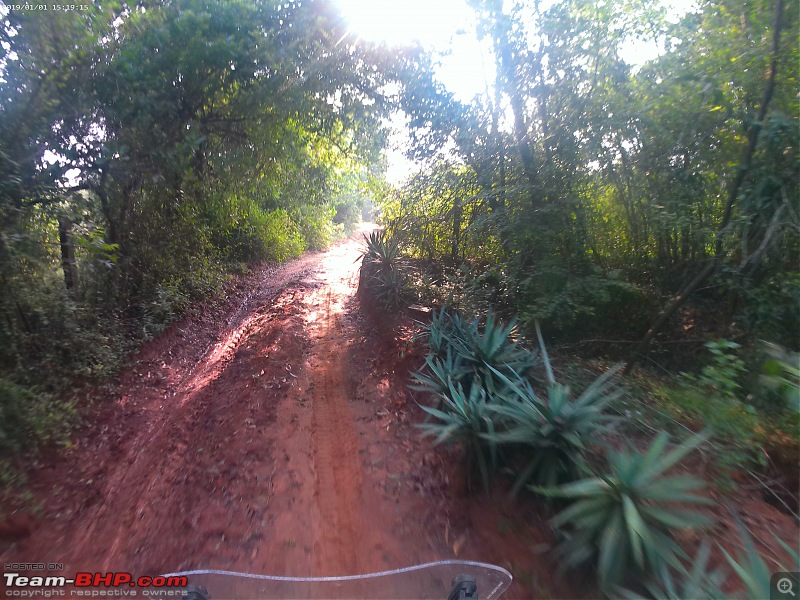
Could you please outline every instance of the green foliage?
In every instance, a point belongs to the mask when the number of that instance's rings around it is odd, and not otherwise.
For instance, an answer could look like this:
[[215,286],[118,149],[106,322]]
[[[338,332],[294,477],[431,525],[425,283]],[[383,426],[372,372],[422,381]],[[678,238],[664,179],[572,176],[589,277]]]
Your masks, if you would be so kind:
[[726,399],[735,399],[741,387],[739,382],[745,369],[744,362],[732,352],[740,348],[739,344],[725,340],[707,342],[705,346],[712,354],[712,364],[705,366],[696,381],[699,386]]
[[529,324],[538,319],[559,331],[570,333],[577,331],[584,335],[589,330],[615,334],[625,330],[635,323],[642,327],[652,315],[647,308],[650,300],[639,287],[622,279],[616,271],[604,274],[601,269],[594,267],[585,272],[555,260],[547,266],[541,266],[533,272],[519,273],[515,300],[523,320]]
[[343,233],[343,227],[334,224],[335,208],[322,205],[303,205],[294,210],[293,218],[305,242],[305,247],[311,250],[326,250],[333,241]]
[[570,397],[569,388],[555,384],[548,387],[548,399],[542,399],[535,392],[529,380],[520,374],[529,372],[537,362],[536,355],[511,340],[515,322],[505,326],[497,322],[490,311],[482,330],[477,319],[469,323],[456,314],[443,309],[435,313],[427,332],[430,349],[424,369],[413,375],[412,389],[432,394],[438,401],[435,407],[422,406],[424,410],[438,419],[438,423],[425,425],[426,432],[442,436],[437,441],[456,439],[463,441],[469,450],[470,460],[477,461],[486,486],[488,482],[486,461],[483,457],[488,453],[494,466],[498,449],[503,447],[519,451],[524,466],[518,474],[513,494],[530,481],[545,485],[553,485],[576,478],[584,463],[586,451],[612,419],[603,411],[616,396],[612,380],[615,370],[609,371],[595,381],[575,400]]
[[[433,314],[432,321],[427,330],[431,360],[427,363],[429,367],[435,364],[450,366],[448,376],[469,391],[475,384],[484,387],[489,394],[497,392],[505,383],[497,380],[497,374],[503,374],[508,377],[525,376],[538,364],[537,354],[525,348],[515,341],[516,319],[505,325],[498,321],[490,310],[482,327],[478,318],[468,321],[458,314],[443,308]],[[415,377],[424,390],[435,391],[437,387],[436,379],[440,376],[434,373],[432,380],[422,372]],[[445,362],[436,364],[437,359]]]
[[408,286],[405,263],[397,240],[389,236],[385,230],[372,232],[364,237],[366,248],[362,255],[362,261],[360,286],[365,290],[387,310],[396,310],[408,305],[413,296]]
[[611,369],[599,377],[576,398],[571,399],[569,387],[557,384],[549,385],[547,398],[540,398],[526,379],[517,376],[513,381],[499,372],[494,372],[503,385],[490,409],[498,421],[494,441],[499,444],[522,445],[528,463],[518,474],[512,493],[517,493],[525,484],[532,483],[539,486],[553,486],[577,479],[585,466],[589,447],[599,439],[615,418],[605,413],[605,408],[619,396],[612,380],[618,369]]
[[515,323],[504,326],[496,321],[491,312],[487,315],[485,325],[481,328],[478,319],[468,323],[456,313],[447,312],[444,308],[435,313],[427,331],[430,350],[424,370],[412,376],[415,382],[411,388],[435,395],[438,402],[436,407],[421,406],[424,410],[437,419],[438,423],[427,423],[422,426],[427,433],[436,436],[437,443],[459,441],[466,447],[469,474],[476,464],[485,487],[489,486],[489,465],[495,466],[497,458],[497,449],[502,440],[496,436],[497,432],[498,413],[493,408],[500,400],[499,390],[509,381],[502,373],[513,374],[518,377],[517,371],[525,373],[533,367],[536,361],[535,354],[519,346],[512,338]]
[[[573,0],[542,4],[518,2],[502,4],[473,0],[480,36],[493,46],[496,63],[493,91],[465,105],[439,86],[427,61],[411,74],[401,100],[410,118],[415,157],[432,157],[445,146],[454,158],[434,160],[383,202],[385,222],[416,257],[467,267],[461,286],[487,272],[500,276],[491,304],[517,313],[525,326],[540,318],[552,331],[573,336],[632,340],[642,336],[657,317],[659,305],[675,294],[718,254],[722,265],[715,285],[698,291],[697,319],[714,324],[720,337],[744,325],[752,335],[796,350],[800,345],[800,304],[797,300],[798,215],[800,211],[797,74],[800,70],[800,54],[791,37],[798,25],[798,7],[785,5],[778,17],[782,33],[772,51],[776,1],[754,7],[734,0],[700,6],[671,23],[662,7],[649,3],[590,4]],[[631,39],[669,40],[659,58],[634,67],[625,52]],[[760,119],[752,159],[741,165],[748,129]],[[767,107],[763,101],[774,57],[778,75]],[[670,336],[684,336],[680,320],[672,319]],[[429,293],[448,284],[436,280],[425,286]],[[503,110],[510,111],[507,128],[500,126]],[[464,294],[472,297],[486,290],[478,286]]]
[[699,375],[683,374],[674,385],[659,386],[656,391],[660,407],[677,420],[696,428],[706,428],[713,436],[712,446],[719,475],[718,482],[723,488],[733,485],[732,477],[736,471],[746,470],[764,462],[761,437],[764,430],[764,420],[753,406],[742,399],[741,383],[745,369],[745,363],[733,353],[740,345],[725,340],[708,342],[705,346],[711,351],[711,363],[703,367]]
[[476,466],[480,474],[484,487],[488,492],[490,480],[490,467],[496,466],[497,446],[494,440],[495,427],[490,410],[491,397],[487,393],[485,389],[479,386],[472,386],[467,393],[461,385],[450,382],[446,392],[439,394],[440,403],[438,408],[422,405],[420,407],[438,421],[433,423],[424,423],[419,425],[426,435],[434,436],[434,444],[446,443],[450,445],[454,443],[461,443],[466,451],[466,470],[470,477]]
[[774,344],[764,344],[767,357],[763,364],[760,381],[766,389],[781,398],[790,412],[800,413],[800,354],[790,352],[783,348]]
[[286,211],[276,210],[265,215],[263,232],[265,249],[267,258],[277,261],[284,261],[300,255],[304,249],[304,239],[299,229]]
[[[648,580],[643,583],[651,598],[669,600],[681,600],[688,598],[702,600],[716,600],[732,597],[722,591],[723,584],[727,582],[730,588],[730,575],[721,567],[712,570],[709,565],[710,545],[706,539],[701,545],[696,556],[691,562],[691,570],[679,572],[666,571],[656,580]],[[733,597],[739,597],[739,593],[746,590],[748,598],[758,599],[769,597],[772,589],[771,580],[776,571],[800,571],[800,554],[797,548],[792,548],[775,535],[775,540],[789,558],[787,562],[782,561],[768,566],[758,551],[752,537],[743,524],[739,522],[739,531],[744,547],[735,560],[725,548],[719,547],[725,558],[744,588],[736,590],[737,594]],[[625,598],[640,600],[643,596],[622,588],[620,592]]]
[[435,395],[448,393],[451,385],[462,384],[467,381],[471,371],[464,363],[460,356],[454,352],[452,348],[447,348],[444,357],[429,354],[425,360],[425,366],[418,372],[412,373],[412,379],[414,383],[410,385],[411,389],[428,393]]
[[761,556],[757,549],[753,539],[743,525],[739,523],[740,534],[744,545],[744,552],[739,553],[735,559],[723,548],[721,549],[727,561],[744,585],[750,598],[770,598],[772,589],[771,578],[776,571],[800,571],[800,554],[797,547],[791,548],[776,536],[776,540],[787,554],[790,559],[785,563],[774,565],[768,565]]
[[763,422],[753,407],[738,400],[709,394],[705,389],[683,384],[676,388],[661,388],[664,400],[662,406],[677,419],[693,426],[707,428],[713,435],[712,444],[714,459],[718,472],[718,484],[725,489],[735,484],[731,478],[738,472],[745,471],[763,463],[764,457],[759,433],[763,427]]
[[446,257],[453,262],[463,257],[485,257],[494,247],[487,217],[487,207],[483,203],[475,172],[470,168],[444,160],[434,162],[430,170],[415,175],[399,190],[383,199],[383,220],[394,237],[402,241],[410,255],[427,259]]
[[386,272],[399,269],[402,256],[401,250],[397,239],[390,237],[386,230],[380,230],[371,232],[363,237],[366,245],[366,249],[362,255],[363,263],[378,271]]
[[672,570],[666,570],[655,579],[649,579],[641,583],[650,595],[646,598],[628,589],[619,589],[619,593],[629,600],[644,600],[648,597],[660,600],[682,600],[691,598],[697,600],[717,600],[725,597],[721,589],[725,574],[721,568],[710,569],[709,561],[711,552],[711,545],[705,539],[694,558],[690,561],[691,570],[682,574],[678,574]]
[[0,378],[0,466],[0,474],[7,470],[3,468],[11,457],[22,452],[32,452],[44,443],[53,442],[66,443],[72,426],[76,423],[77,417],[72,403],[62,401],[39,389],[14,383],[8,379]]
[[564,530],[565,539],[557,550],[567,566],[576,566],[594,558],[602,588],[608,590],[621,583],[631,574],[641,579],[649,574],[662,574],[671,567],[679,570],[683,568],[680,559],[688,558],[671,537],[670,530],[709,525],[711,520],[695,511],[698,505],[710,504],[712,500],[698,494],[703,483],[688,475],[668,476],[664,474],[702,442],[703,437],[688,440],[667,453],[668,434],[662,433],[656,437],[648,450],[643,454],[636,451],[608,453],[609,474],[567,484],[557,488],[535,488],[538,492],[574,501],[553,519],[553,525]]

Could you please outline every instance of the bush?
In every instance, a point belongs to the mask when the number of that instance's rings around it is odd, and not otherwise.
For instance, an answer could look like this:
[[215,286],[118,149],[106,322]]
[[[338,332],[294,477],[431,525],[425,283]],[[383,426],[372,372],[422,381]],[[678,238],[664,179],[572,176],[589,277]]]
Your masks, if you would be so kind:
[[496,374],[504,386],[497,396],[498,401],[489,407],[490,413],[494,413],[500,422],[496,427],[501,432],[494,434],[494,441],[499,444],[521,445],[528,464],[519,472],[512,493],[516,493],[526,484],[531,482],[540,486],[553,486],[577,479],[586,462],[585,454],[589,445],[615,418],[605,414],[605,408],[619,395],[612,383],[612,378],[618,369],[611,369],[593,382],[577,399],[571,400],[569,387],[552,383],[548,388],[547,400],[538,396],[528,381],[518,376],[513,382],[501,373]]
[[427,434],[435,437],[434,444],[446,443],[450,446],[455,443],[462,443],[466,451],[466,469],[469,483],[476,466],[480,474],[484,487],[488,493],[490,478],[490,467],[496,466],[497,448],[494,440],[495,426],[490,408],[491,398],[481,386],[473,386],[467,393],[460,384],[454,386],[451,382],[446,393],[439,394],[440,403],[438,407],[420,406],[424,410],[439,421],[435,423],[423,423],[418,426]]
[[719,475],[718,484],[724,488],[732,486],[732,477],[735,472],[749,469],[764,462],[761,440],[764,424],[756,409],[742,400],[741,382],[745,368],[744,364],[734,353],[740,345],[724,340],[707,342],[706,346],[711,352],[711,362],[703,368],[698,375],[682,374],[675,385],[657,387],[656,392],[662,407],[672,417],[697,429],[706,429],[713,435],[715,460]]
[[292,216],[305,243],[306,247],[310,250],[326,250],[336,238],[342,235],[344,227],[333,220],[337,210],[326,205],[301,205],[292,211]]
[[[211,203],[207,208],[206,225],[212,231],[211,242],[227,263],[260,260],[282,261],[300,255],[305,248],[304,238],[298,226],[284,209],[269,211],[261,207],[252,198],[240,196],[231,196],[223,203]],[[196,256],[208,255],[209,248],[204,252]],[[308,225],[310,232],[313,225]]]
[[781,409],[789,412],[791,417],[796,418],[800,410],[800,354],[790,352],[776,344],[764,344],[766,356],[762,366],[762,371],[759,381],[765,392],[779,398],[782,404]]
[[266,259],[277,261],[284,261],[299,256],[305,249],[305,243],[299,228],[285,210],[280,209],[265,214],[263,232],[264,245],[266,250]]
[[699,436],[665,453],[669,435],[662,433],[656,437],[648,450],[643,454],[636,451],[608,453],[609,474],[572,483],[556,488],[535,488],[539,493],[566,498],[574,501],[553,519],[553,526],[563,529],[565,538],[557,550],[567,566],[577,566],[595,558],[601,587],[609,590],[622,583],[627,576],[635,575],[637,579],[644,579],[651,574],[662,574],[670,568],[683,570],[680,558],[689,559],[671,537],[670,530],[710,525],[710,519],[696,512],[696,505],[711,504],[711,500],[697,493],[702,487],[702,482],[690,476],[664,476],[666,472],[704,440]]
[[612,420],[603,410],[617,395],[611,383],[615,370],[609,371],[594,382],[575,400],[570,399],[569,388],[555,384],[548,387],[548,399],[540,399],[525,376],[538,362],[537,355],[511,340],[515,322],[505,325],[496,322],[491,312],[487,315],[485,326],[481,328],[478,320],[467,322],[457,314],[442,309],[434,315],[427,332],[430,349],[424,368],[413,376],[413,389],[430,393],[439,401],[435,407],[422,407],[440,423],[425,426],[426,431],[438,435],[437,440],[454,439],[465,440],[471,461],[476,461],[487,485],[486,451],[495,464],[498,448],[505,446],[522,452],[526,465],[518,475],[512,494],[531,480],[541,485],[554,485],[576,478],[584,460],[584,452],[595,434]]
[[[71,427],[76,421],[76,414],[72,403],[60,401],[53,396],[35,388],[22,386],[0,377],[0,463],[5,467],[9,458],[23,452],[35,451],[41,444],[52,441],[62,442],[66,440]],[[0,467],[0,479],[9,477],[10,469]]]
[[622,279],[616,270],[606,274],[597,267],[588,267],[582,273],[569,270],[556,260],[549,264],[544,264],[531,273],[510,273],[509,277],[515,281],[515,300],[521,318],[526,324],[538,319],[558,331],[578,334],[584,337],[589,331],[604,332],[616,334],[634,329],[646,329],[652,317],[652,299],[647,297],[643,289]]
[[[514,342],[516,323],[515,318],[507,325],[498,322],[490,310],[486,317],[483,328],[478,318],[468,322],[457,313],[452,313],[443,308],[435,313],[427,331],[431,360],[427,364],[428,369],[438,361],[446,360],[440,366],[448,365],[453,368],[449,371],[449,377],[458,376],[453,380],[469,391],[475,382],[484,387],[489,394],[494,393],[501,389],[505,384],[497,379],[498,373],[511,378],[527,375],[538,363],[538,355]],[[415,376],[417,390],[436,392],[441,382],[437,382],[438,375],[433,371],[431,376],[426,375],[424,370]]]
[[397,241],[389,237],[385,230],[370,233],[364,237],[366,248],[362,255],[362,264],[360,273],[359,290],[368,293],[371,299],[377,301],[385,310],[396,310],[407,305],[413,297],[409,288],[406,273],[406,265],[404,261]]

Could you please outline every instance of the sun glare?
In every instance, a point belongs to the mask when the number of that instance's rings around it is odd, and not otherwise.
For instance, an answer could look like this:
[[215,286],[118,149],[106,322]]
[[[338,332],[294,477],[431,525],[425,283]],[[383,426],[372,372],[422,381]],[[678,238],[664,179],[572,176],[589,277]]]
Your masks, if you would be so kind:
[[[350,31],[355,38],[369,42],[394,46],[418,43],[435,53],[437,64],[435,70],[437,78],[460,102],[469,103],[477,94],[492,93],[495,76],[495,64],[490,40],[479,41],[476,31],[476,16],[465,0],[335,0]],[[411,171],[412,164],[402,156],[402,149],[407,143],[404,124],[393,122],[396,133],[393,137],[395,148],[388,151],[389,179],[395,181],[402,179]],[[637,67],[663,53],[663,45],[660,41],[631,39],[621,49],[622,59]],[[696,0],[657,0],[668,12],[671,19],[675,20],[696,7]]]
[[464,0],[336,0],[343,14],[355,35],[370,42],[385,43],[389,45],[399,45],[418,42],[427,47],[436,47],[440,49],[448,44],[451,38],[461,29],[471,26],[473,16]]

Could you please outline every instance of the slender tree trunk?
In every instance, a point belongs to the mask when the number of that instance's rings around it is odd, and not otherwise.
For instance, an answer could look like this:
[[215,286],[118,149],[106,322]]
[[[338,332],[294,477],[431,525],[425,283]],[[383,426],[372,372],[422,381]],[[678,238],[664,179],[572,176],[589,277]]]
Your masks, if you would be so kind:
[[455,195],[453,205],[453,227],[452,234],[451,257],[454,264],[456,263],[459,257],[461,232],[462,210],[461,201],[457,193]]
[[513,56],[510,40],[512,32],[510,17],[503,12],[502,0],[489,0],[486,4],[486,8],[490,11],[493,29],[493,42],[497,65],[497,85],[502,87],[509,99],[514,119],[514,135],[525,178],[528,184],[530,201],[533,208],[541,207],[542,199],[539,192],[539,180],[533,153],[530,142],[528,128],[525,118],[524,101],[517,70],[517,64]]
[[748,141],[744,150],[740,166],[733,180],[720,224],[717,231],[714,256],[700,272],[679,291],[660,313],[653,324],[628,359],[622,374],[630,373],[641,356],[646,354],[654,337],[671,316],[683,305],[690,296],[720,265],[724,256],[724,247],[723,238],[729,226],[734,206],[742,184],[751,166],[760,133],[765,121],[768,107],[774,93],[783,8],[783,0],[777,0],[775,7],[770,66],[767,81],[757,119],[751,123],[748,132]]
[[62,267],[66,289],[72,291],[77,287],[78,277],[77,264],[75,259],[74,246],[72,239],[72,223],[64,216],[58,217],[58,225]]

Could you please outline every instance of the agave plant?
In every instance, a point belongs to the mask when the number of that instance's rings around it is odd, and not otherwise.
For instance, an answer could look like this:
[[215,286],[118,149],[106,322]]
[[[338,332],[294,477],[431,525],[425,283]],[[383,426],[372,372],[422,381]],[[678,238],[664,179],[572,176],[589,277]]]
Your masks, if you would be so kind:
[[486,317],[486,321],[482,332],[477,319],[468,324],[459,318],[454,318],[455,334],[450,341],[465,360],[484,370],[488,367],[502,368],[504,370],[510,370],[523,375],[536,365],[536,354],[522,348],[513,341],[513,333],[516,327],[516,319],[512,319],[505,327],[495,319],[493,312],[489,310]]
[[705,440],[705,436],[698,436],[665,453],[669,437],[661,432],[644,454],[637,452],[609,452],[608,459],[610,471],[607,475],[586,479],[554,488],[533,488],[541,493],[572,499],[573,503],[555,517],[551,523],[558,528],[563,528],[566,538],[557,550],[568,566],[576,566],[595,557],[601,586],[607,590],[619,584],[631,570],[641,577],[654,573],[664,573],[670,566],[682,571],[681,559],[689,559],[670,536],[670,529],[708,526],[712,520],[696,511],[698,506],[712,503],[709,499],[697,493],[702,487],[702,482],[690,476],[664,476],[665,472]]
[[486,391],[480,386],[473,386],[467,393],[461,385],[450,382],[448,386],[448,392],[439,395],[440,403],[438,408],[421,405],[422,409],[432,416],[437,422],[428,422],[417,425],[426,434],[434,437],[434,444],[446,443],[450,445],[460,443],[465,445],[468,477],[472,474],[476,465],[479,471],[485,488],[489,489],[490,468],[496,465],[496,445],[490,441],[494,431],[494,423],[489,412]]
[[655,578],[646,580],[641,584],[650,595],[644,596],[629,589],[617,588],[619,595],[629,600],[647,600],[651,598],[659,600],[720,600],[725,597],[721,588],[725,575],[722,568],[710,569],[709,563],[711,547],[706,539],[701,545],[695,557],[690,561],[691,569],[682,574],[677,573],[673,570],[667,569]]
[[616,419],[604,413],[605,409],[619,394],[612,381],[619,368],[609,370],[598,378],[576,399],[571,399],[569,388],[556,383],[549,386],[547,399],[540,398],[527,380],[518,376],[513,380],[493,369],[495,375],[504,385],[497,402],[490,406],[489,411],[501,417],[504,431],[495,434],[495,441],[499,444],[513,444],[527,447],[531,455],[526,467],[521,469],[511,493],[516,494],[524,485],[531,482],[543,486],[552,486],[577,479],[585,462],[584,455],[588,440],[595,439],[595,434]]
[[[668,570],[661,574],[656,581],[649,580],[642,583],[651,598],[661,600],[682,600],[688,598],[700,600],[721,600],[730,597],[723,592],[722,583],[729,580],[728,574],[721,568],[709,570],[710,544],[705,540],[691,563],[691,570],[681,573]],[[741,522],[738,524],[744,547],[735,560],[721,545],[719,548],[745,588],[749,598],[767,598],[774,596],[772,582],[775,571],[794,572],[800,571],[800,553],[775,536],[775,541],[785,550],[788,557],[788,563],[775,563],[772,567],[768,566],[757,550],[752,538]],[[644,600],[641,595],[627,589],[617,589],[621,595],[630,600]]]
[[757,550],[752,538],[743,524],[739,522],[740,535],[744,544],[744,552],[739,554],[735,560],[724,548],[720,548],[727,560],[746,588],[751,598],[770,598],[772,589],[771,578],[776,571],[795,572],[800,571],[800,554],[796,548],[791,548],[776,536],[776,540],[786,552],[789,558],[788,563],[768,566]]
[[387,309],[394,309],[406,305],[410,299],[406,276],[403,271],[402,256],[397,241],[389,238],[385,231],[376,231],[365,236],[366,250],[361,254],[362,264],[360,286],[369,289],[373,297]]
[[423,328],[427,333],[430,352],[434,357],[440,357],[449,351],[453,350],[449,340],[454,328],[453,321],[453,316],[444,306],[438,311],[433,311],[431,324]]
[[425,366],[421,372],[413,373],[411,378],[416,382],[410,385],[411,389],[429,393],[435,395],[446,394],[450,391],[450,386],[459,383],[470,370],[464,366],[463,362],[459,356],[453,352],[452,348],[448,348],[444,357],[428,356],[425,361]]
[[513,341],[513,334],[516,324],[515,319],[505,326],[497,322],[492,312],[488,313],[484,327],[481,329],[478,319],[468,323],[456,313],[449,313],[444,308],[433,315],[432,324],[428,327],[429,343],[432,357],[444,359],[451,354],[459,360],[464,369],[459,371],[459,381],[467,392],[476,381],[491,394],[497,393],[503,385],[494,378],[497,371],[510,375],[514,373],[523,374],[531,370],[537,363],[537,354],[523,348]]
[[389,271],[395,269],[399,264],[401,257],[401,252],[397,240],[390,238],[384,229],[380,231],[374,231],[364,237],[366,249],[361,256],[364,263],[372,266],[378,271]]
[[387,309],[395,309],[407,305],[411,295],[404,275],[398,268],[385,271],[380,270],[373,275],[369,276],[369,284],[375,298]]

